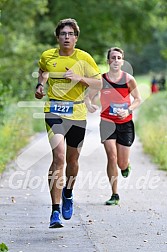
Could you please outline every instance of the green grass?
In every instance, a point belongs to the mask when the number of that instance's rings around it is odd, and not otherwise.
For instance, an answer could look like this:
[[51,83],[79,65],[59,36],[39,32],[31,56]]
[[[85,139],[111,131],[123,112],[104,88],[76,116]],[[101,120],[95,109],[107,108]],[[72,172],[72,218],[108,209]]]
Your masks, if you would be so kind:
[[167,171],[167,158],[166,154],[167,146],[167,93],[165,92],[159,92],[159,93],[151,95],[148,99],[144,101],[139,110],[138,117],[136,123],[136,127],[137,133],[143,145],[144,151],[149,154],[151,155],[153,161],[158,164],[159,168]]
[[152,76],[151,78],[151,75],[141,75],[139,76],[135,76],[135,78],[138,84],[141,85],[139,84],[144,84],[150,86]]
[[[11,160],[15,158],[19,150],[25,146],[28,142],[31,136],[35,134],[35,132],[41,131],[45,129],[44,124],[44,120],[40,119],[35,119],[33,118],[33,114],[35,110],[34,108],[20,108],[15,104],[11,104],[5,112],[5,117],[3,120],[3,124],[1,124],[0,129],[0,173],[2,173],[6,166]],[[38,109],[38,112],[42,112],[41,109]]]
[[0,252],[7,252],[8,250],[8,248],[5,243],[1,243],[0,246]]

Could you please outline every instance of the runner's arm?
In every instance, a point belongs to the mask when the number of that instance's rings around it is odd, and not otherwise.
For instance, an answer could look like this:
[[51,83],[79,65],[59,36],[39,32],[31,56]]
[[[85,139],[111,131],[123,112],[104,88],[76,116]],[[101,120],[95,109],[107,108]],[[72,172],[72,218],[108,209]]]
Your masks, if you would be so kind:
[[43,97],[44,96],[45,96],[44,90],[44,86],[46,83],[48,79],[48,73],[47,73],[43,71],[39,68],[38,74],[39,73],[38,79],[38,83],[36,87],[35,97],[38,99],[42,99]]
[[77,74],[76,74],[71,70],[67,68],[66,67],[67,72],[64,74],[64,78],[69,79],[72,81],[76,82],[76,83],[80,82],[83,85],[89,87],[93,88],[91,89],[100,90],[102,87],[102,82],[101,75],[99,74],[93,77],[83,77]]
[[130,106],[129,105],[129,109],[133,111],[135,109],[141,104],[141,99],[139,91],[137,87],[137,85],[136,81],[134,77],[131,77],[128,84],[130,91],[131,94],[133,98],[133,100]]
[[100,95],[99,94],[98,90],[93,89],[89,87],[87,90],[84,101],[85,101],[86,106],[89,112],[93,113],[94,112],[99,108],[97,104],[96,105],[96,101],[95,98]]

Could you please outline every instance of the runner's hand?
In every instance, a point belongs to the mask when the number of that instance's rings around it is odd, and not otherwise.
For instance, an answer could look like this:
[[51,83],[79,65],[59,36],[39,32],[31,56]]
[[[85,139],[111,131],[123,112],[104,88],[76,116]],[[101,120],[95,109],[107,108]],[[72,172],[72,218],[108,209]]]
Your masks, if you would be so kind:
[[117,109],[117,116],[121,119],[125,119],[128,115],[129,117],[129,113],[128,109],[124,109],[120,108],[122,109]]
[[44,87],[43,86],[39,86],[36,91],[35,94],[35,98],[40,99],[44,98],[42,97],[46,95],[44,92]]
[[80,76],[76,74],[71,70],[66,67],[67,72],[64,74],[64,78],[67,79],[68,79],[77,83],[81,80],[81,76]]
[[85,102],[87,108],[90,113],[93,113],[99,109],[99,107],[97,105],[93,104],[90,103],[92,102]]

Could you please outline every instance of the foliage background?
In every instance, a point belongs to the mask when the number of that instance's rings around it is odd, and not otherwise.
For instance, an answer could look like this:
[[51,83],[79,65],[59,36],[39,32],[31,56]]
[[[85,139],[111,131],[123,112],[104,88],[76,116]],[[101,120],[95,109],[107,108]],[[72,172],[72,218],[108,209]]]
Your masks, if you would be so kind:
[[60,19],[71,17],[76,19],[80,27],[81,31],[80,37],[77,46],[82,49],[87,51],[93,55],[99,64],[105,63],[106,52],[109,47],[116,46],[122,47],[126,53],[126,59],[132,66],[135,74],[148,73],[149,71],[158,72],[166,69],[167,49],[166,45],[167,37],[167,2],[164,0],[128,0],[124,1],[106,0],[99,1],[95,0],[85,0],[84,2],[79,0],[68,0],[68,2],[60,0],[21,0],[17,1],[9,0],[1,0],[0,4],[1,14],[1,24],[0,47],[2,52],[1,57],[0,94],[0,112],[2,115],[4,106],[14,100],[32,99],[33,95],[32,91],[37,81],[34,77],[33,72],[37,71],[37,62],[42,51],[56,46],[56,40],[53,33],[57,23]]

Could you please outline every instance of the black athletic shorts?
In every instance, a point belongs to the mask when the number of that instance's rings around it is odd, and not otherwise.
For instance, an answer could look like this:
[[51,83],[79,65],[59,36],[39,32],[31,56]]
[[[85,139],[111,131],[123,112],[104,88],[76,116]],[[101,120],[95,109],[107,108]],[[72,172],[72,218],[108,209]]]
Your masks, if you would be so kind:
[[122,145],[127,146],[131,146],[134,141],[135,135],[135,133],[134,124],[132,120],[128,122],[121,124],[116,124],[116,123],[103,120],[101,120],[100,125],[100,132],[101,140],[102,144],[105,140],[114,139],[116,139],[116,142]]
[[71,120],[63,118],[51,113],[45,113],[45,121],[46,127],[49,137],[53,135],[54,134],[62,134],[66,140],[67,145],[73,147],[77,148],[78,147],[82,147],[86,129],[86,120]]

